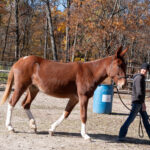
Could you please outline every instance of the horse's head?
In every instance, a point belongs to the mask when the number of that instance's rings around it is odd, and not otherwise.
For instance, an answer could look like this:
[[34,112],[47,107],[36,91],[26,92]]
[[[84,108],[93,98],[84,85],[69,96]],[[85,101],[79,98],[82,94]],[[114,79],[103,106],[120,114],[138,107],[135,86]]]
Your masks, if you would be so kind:
[[120,46],[116,52],[114,56],[112,56],[112,57],[109,69],[108,70],[108,76],[111,77],[116,84],[119,89],[124,87],[126,83],[126,65],[123,57],[127,51],[128,49],[128,48],[122,51],[122,46]]

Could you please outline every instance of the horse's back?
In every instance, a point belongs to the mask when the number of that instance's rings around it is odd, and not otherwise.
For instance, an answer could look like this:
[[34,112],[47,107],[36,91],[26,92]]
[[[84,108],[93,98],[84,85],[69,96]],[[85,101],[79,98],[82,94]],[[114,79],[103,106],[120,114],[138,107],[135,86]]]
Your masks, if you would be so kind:
[[[46,93],[57,97],[66,97],[71,95],[72,94],[76,94],[77,89],[76,88],[76,77],[78,65],[75,63],[65,63],[50,61],[45,60],[41,62],[38,72],[38,76],[36,76],[35,80],[36,84],[38,84],[41,89],[42,90]],[[42,79],[42,82],[37,82],[40,81],[41,81]]]
[[37,87],[42,91],[47,94],[52,95],[58,97],[66,97],[66,95],[75,94],[76,92],[76,76],[78,68],[78,64],[76,63],[64,63],[47,60],[40,57],[34,56],[28,56],[22,58],[17,62],[15,63],[13,67],[16,80],[23,80],[20,82],[30,82],[28,83],[33,84]]

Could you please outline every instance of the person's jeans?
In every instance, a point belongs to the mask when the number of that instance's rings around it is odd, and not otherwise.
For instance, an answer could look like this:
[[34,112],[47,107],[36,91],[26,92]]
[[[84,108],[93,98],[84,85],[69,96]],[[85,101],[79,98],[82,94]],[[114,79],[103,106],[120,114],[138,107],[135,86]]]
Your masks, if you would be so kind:
[[150,128],[149,117],[146,111],[142,111],[142,110],[141,108],[140,112],[144,126],[148,135],[149,139],[150,137]]
[[131,111],[127,119],[120,129],[119,136],[119,138],[122,138],[126,136],[128,129],[130,125],[134,120],[138,112],[140,112],[144,126],[149,137],[150,139],[150,129],[149,118],[146,111],[142,111],[142,104],[136,104],[134,103],[133,102]]

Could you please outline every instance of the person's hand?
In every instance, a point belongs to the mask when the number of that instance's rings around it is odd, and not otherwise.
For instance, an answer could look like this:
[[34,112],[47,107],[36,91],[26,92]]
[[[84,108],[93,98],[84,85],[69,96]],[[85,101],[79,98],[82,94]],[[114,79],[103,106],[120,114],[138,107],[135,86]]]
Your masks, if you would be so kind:
[[146,106],[144,102],[142,105],[142,111],[146,111]]

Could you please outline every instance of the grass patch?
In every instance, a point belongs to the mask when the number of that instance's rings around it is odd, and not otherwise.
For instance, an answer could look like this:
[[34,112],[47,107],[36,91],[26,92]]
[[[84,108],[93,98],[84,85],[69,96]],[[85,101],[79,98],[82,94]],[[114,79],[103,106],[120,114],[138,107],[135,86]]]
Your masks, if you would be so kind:
[[1,82],[4,83],[2,82],[6,83],[8,77],[8,73],[4,73],[0,72],[0,82]]
[[[7,82],[8,74],[8,72],[6,72],[0,71],[0,83],[2,84]],[[0,65],[0,70],[6,70],[7,71],[4,66]]]

